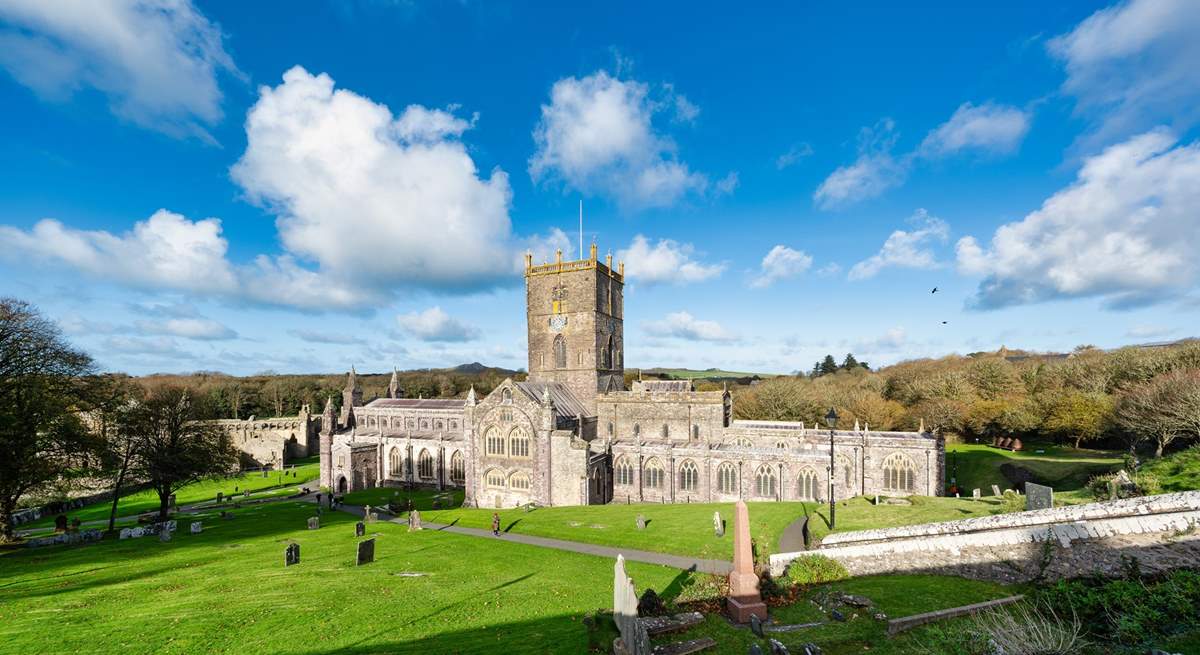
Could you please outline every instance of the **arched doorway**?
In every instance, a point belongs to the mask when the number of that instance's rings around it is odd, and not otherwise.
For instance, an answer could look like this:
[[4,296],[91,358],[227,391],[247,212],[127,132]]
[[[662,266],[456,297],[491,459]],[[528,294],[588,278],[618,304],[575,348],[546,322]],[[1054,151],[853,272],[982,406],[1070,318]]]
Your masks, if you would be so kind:
[[340,476],[338,481],[337,486],[338,493],[343,493],[343,494],[348,492],[348,484],[346,479],[344,476]]

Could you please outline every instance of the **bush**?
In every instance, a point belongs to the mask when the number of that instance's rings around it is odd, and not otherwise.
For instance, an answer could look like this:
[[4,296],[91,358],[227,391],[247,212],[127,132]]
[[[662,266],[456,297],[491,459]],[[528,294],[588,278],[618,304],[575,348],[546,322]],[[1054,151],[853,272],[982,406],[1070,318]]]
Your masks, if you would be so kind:
[[[1163,492],[1163,485],[1158,475],[1146,471],[1128,476],[1134,484],[1132,488],[1117,484],[1117,498],[1126,498],[1138,496],[1155,495]],[[1112,500],[1112,482],[1120,474],[1105,474],[1092,477],[1088,482],[1086,488],[1096,500]]]
[[838,562],[822,555],[803,555],[791,562],[788,567],[786,575],[788,581],[795,585],[811,585],[839,581],[849,577],[848,571]]
[[1052,608],[1032,606],[1026,602],[1007,608],[1001,608],[977,614],[972,620],[976,633],[986,635],[994,650],[1009,655],[1071,655],[1080,651],[1084,643],[1082,636],[1083,629],[1078,617],[1072,615],[1069,619],[1059,616]]
[[1086,628],[1093,641],[1121,646],[1128,652],[1143,652],[1144,648],[1166,637],[1200,629],[1200,614],[1195,611],[1200,602],[1200,572],[1179,570],[1158,583],[1149,583],[1138,580],[1111,580],[1097,579],[1062,581],[1035,592],[1036,600],[1062,614],[1072,612]]
[[1026,507],[1026,499],[1016,491],[1012,489],[1006,489],[1003,493],[1003,513],[1009,513],[1024,511]]

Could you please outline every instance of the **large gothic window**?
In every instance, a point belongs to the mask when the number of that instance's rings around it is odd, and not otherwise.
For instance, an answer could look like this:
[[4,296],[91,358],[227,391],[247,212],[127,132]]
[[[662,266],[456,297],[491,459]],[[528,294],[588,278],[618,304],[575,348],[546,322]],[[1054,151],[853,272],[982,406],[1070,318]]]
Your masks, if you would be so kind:
[[528,490],[530,487],[530,480],[527,474],[523,472],[516,472],[511,475],[509,479],[509,487],[513,489],[522,490]]
[[491,488],[504,488],[506,485],[506,480],[503,472],[497,469],[491,469],[485,473],[485,485]]
[[428,450],[421,450],[418,460],[418,470],[420,478],[425,479],[432,479],[434,476],[434,464],[432,455],[430,454]]
[[764,464],[757,469],[755,476],[757,495],[763,497],[776,497],[777,477],[775,472],[769,464]]
[[553,341],[553,349],[555,368],[562,369],[567,368],[567,353],[565,340],[562,334],[558,334]]
[[509,455],[513,457],[528,458],[530,450],[529,438],[525,431],[520,427],[516,427],[509,433]]
[[690,460],[686,460],[681,465],[679,471],[679,488],[683,491],[696,491],[698,484],[698,471],[695,463]]
[[891,491],[910,492],[914,491],[915,466],[908,457],[900,453],[895,453],[887,458],[883,463],[884,490]]
[[738,492],[738,477],[736,467],[731,463],[726,462],[721,464],[718,468],[718,488],[721,493],[729,494]]
[[618,458],[614,466],[614,475],[616,484],[625,485],[632,485],[634,477],[634,469],[629,459],[623,456]]
[[462,484],[465,482],[465,465],[464,458],[461,451],[455,451],[451,458],[450,473],[450,478],[453,483]]
[[813,501],[817,500],[818,485],[816,472],[812,469],[806,467],[800,471],[797,483],[797,492],[799,500],[804,500]]
[[650,458],[645,465],[643,475],[643,486],[649,488],[657,489],[662,488],[663,484],[664,472],[662,465],[657,458]]
[[399,448],[394,447],[390,450],[389,457],[389,471],[392,476],[402,476],[403,472],[403,461],[401,452]]
[[503,456],[506,452],[504,440],[499,431],[494,427],[489,427],[485,433],[485,451],[487,455],[499,456]]

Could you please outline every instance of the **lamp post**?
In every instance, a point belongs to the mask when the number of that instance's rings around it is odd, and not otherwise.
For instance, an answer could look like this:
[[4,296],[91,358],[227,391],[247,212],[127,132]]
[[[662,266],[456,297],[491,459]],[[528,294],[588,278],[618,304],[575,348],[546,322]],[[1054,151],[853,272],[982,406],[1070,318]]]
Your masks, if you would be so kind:
[[830,527],[831,532],[835,527],[835,510],[834,487],[835,464],[834,451],[834,444],[835,430],[838,419],[838,415],[832,406],[825,417],[825,419],[830,429],[830,458],[828,488],[829,491]]

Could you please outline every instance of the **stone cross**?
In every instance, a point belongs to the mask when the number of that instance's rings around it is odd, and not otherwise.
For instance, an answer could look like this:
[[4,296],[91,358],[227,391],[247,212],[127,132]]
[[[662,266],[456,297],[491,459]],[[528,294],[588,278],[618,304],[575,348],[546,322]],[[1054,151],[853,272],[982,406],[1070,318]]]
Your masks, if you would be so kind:
[[290,543],[285,550],[285,567],[300,563],[300,545],[297,543]]
[[198,534],[202,533],[202,522],[192,522],[190,526],[190,532],[193,534]]
[[371,505],[365,505],[364,510],[364,518],[367,522],[371,522]]
[[981,497],[981,490],[978,488],[974,488],[972,494],[972,499],[978,501]]
[[719,512],[720,511],[715,511],[713,517],[713,526],[715,537],[724,537],[724,523]]
[[356,523],[355,528],[355,536],[360,537],[364,536],[365,532],[365,528],[364,523],[360,521]]
[[991,487],[993,494],[993,495],[998,497],[1001,496],[1001,491],[998,485],[993,484]]
[[750,529],[748,515],[748,509],[744,501],[739,500],[735,506],[734,547],[734,569],[729,578],[729,592],[726,605],[731,618],[737,623],[746,623],[752,615],[762,619],[767,619],[767,611],[760,594],[758,586],[759,580],[754,572]]
[[646,527],[646,523],[645,519],[643,515],[639,514],[636,519],[637,530],[644,530]]
[[646,629],[637,616],[638,597],[632,580],[625,572],[625,561],[622,555],[618,555],[614,570],[614,584],[613,617],[620,634],[614,645],[614,652],[622,652],[631,655],[649,655],[651,651],[650,641]]
[[311,517],[307,519],[307,528],[310,530],[314,530],[319,529],[319,518],[315,517]]
[[359,542],[357,548],[357,552],[356,565],[360,566],[374,561],[375,541],[374,537],[366,540]]

